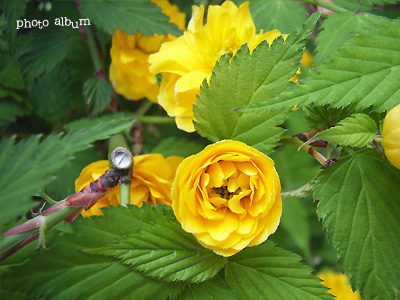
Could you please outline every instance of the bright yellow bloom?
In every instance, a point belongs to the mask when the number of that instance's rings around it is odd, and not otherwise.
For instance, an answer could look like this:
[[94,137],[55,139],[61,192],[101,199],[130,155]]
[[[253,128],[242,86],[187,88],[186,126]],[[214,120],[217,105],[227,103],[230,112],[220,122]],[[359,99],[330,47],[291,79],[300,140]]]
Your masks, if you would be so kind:
[[[157,52],[164,41],[170,41],[177,38],[171,35],[163,36],[165,35],[144,36],[139,33],[135,35],[129,35],[120,31],[117,28],[112,39],[110,72],[109,76],[116,92],[131,100],[138,100],[145,97],[154,102],[157,102],[157,96],[159,92],[159,88],[156,77],[149,72],[148,56],[152,53]],[[185,14],[180,12],[177,6],[169,4],[168,0],[151,0],[161,7],[163,12],[170,17],[172,23],[176,23],[183,30],[185,26]]]
[[215,64],[223,54],[234,56],[239,48],[247,42],[251,52],[262,41],[266,39],[270,45],[281,34],[279,30],[274,30],[264,33],[256,34],[256,29],[249,10],[248,2],[243,3],[239,8],[231,1],[227,1],[220,6],[209,6],[207,17],[207,24],[203,24],[204,7],[192,6],[192,16],[187,29],[182,36],[173,41],[164,43],[158,52],[149,56],[150,70],[154,74],[159,73],[163,74],[160,90],[158,97],[158,102],[170,116],[174,117],[178,128],[190,132],[195,130],[192,122],[194,118],[192,106],[196,101],[196,94],[199,94],[201,82],[206,78],[210,79]]
[[[177,167],[183,159],[182,157],[173,156],[165,158],[160,154],[148,154],[144,155],[134,156],[134,164],[132,168],[130,203],[139,207],[143,205],[142,201],[154,205],[161,203],[172,206],[171,192],[171,188]],[[75,189],[77,193],[84,187],[99,178],[109,167],[107,159],[93,163],[84,168],[81,173],[79,178],[75,182]],[[83,217],[88,217],[92,215],[102,215],[100,208],[111,205],[115,206],[119,204],[119,186],[113,188],[90,209],[82,212]]]
[[231,256],[246,247],[258,245],[267,239],[269,235],[275,232],[279,223],[282,211],[281,190],[280,181],[274,166],[273,160],[255,149],[239,141],[225,140],[208,146],[201,152],[185,159],[178,168],[172,189],[173,209],[176,217],[185,231],[192,233],[203,246],[212,249],[215,253],[225,256]]
[[386,158],[397,168],[400,169],[400,104],[390,110],[388,114],[387,114],[383,123],[382,132],[383,146]]
[[353,292],[349,283],[349,279],[346,275],[341,273],[337,273],[330,271],[330,272],[319,274],[318,277],[323,280],[322,284],[330,289],[329,290],[328,293],[334,295],[336,300],[362,300],[358,291]]

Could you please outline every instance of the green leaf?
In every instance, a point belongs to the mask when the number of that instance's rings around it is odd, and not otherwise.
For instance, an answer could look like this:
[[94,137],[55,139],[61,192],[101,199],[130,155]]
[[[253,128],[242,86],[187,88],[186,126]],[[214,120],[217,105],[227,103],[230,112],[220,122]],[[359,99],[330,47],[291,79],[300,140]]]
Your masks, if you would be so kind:
[[107,107],[111,100],[111,97],[114,91],[112,86],[110,82],[106,79],[102,78],[91,78],[84,83],[83,89],[86,100],[87,105],[91,107],[95,115],[102,111]]
[[340,108],[333,108],[326,105],[324,106],[315,106],[303,107],[303,109],[305,120],[310,126],[312,128],[327,128],[331,126],[336,124],[353,113],[355,111],[350,107]]
[[[136,271],[141,272],[147,276],[159,278],[165,281],[178,281],[201,282],[213,277],[225,264],[226,258],[215,254],[212,250],[205,248],[199,244],[194,236],[184,231],[177,221],[158,221],[156,215],[150,215],[146,222],[155,224],[141,229],[135,234],[131,234],[125,239],[117,244],[107,247],[95,249],[91,249],[88,253],[115,257],[131,267]],[[148,207],[144,207],[143,209],[148,209]]]
[[325,62],[320,65],[318,72],[311,73],[304,81],[305,85],[286,91],[277,97],[268,99],[263,102],[244,109],[241,111],[259,113],[266,111],[291,107],[295,105],[306,106],[312,103],[319,105],[329,104],[333,107],[339,108],[353,104],[356,109],[361,109],[374,106],[376,111],[380,112],[388,110],[396,105],[400,96],[400,87],[395,83],[400,81],[400,20],[393,20],[387,23],[365,28],[346,42],[331,56],[331,60]]
[[[82,250],[101,247],[111,244],[116,240],[135,231],[137,226],[146,226],[147,213],[143,212],[138,208],[111,207],[104,209],[105,218],[101,216],[90,219],[77,219],[72,225],[74,232],[58,237],[51,249],[37,253],[31,257],[30,261],[24,264],[9,267],[3,276],[1,283],[4,289],[13,292],[27,292],[33,297],[41,296],[47,299],[163,299],[176,297],[183,287],[183,284],[175,282],[169,283],[150,278],[134,271],[127,266],[111,258],[103,256],[96,256],[85,254]],[[158,216],[165,219],[167,215],[158,209]]]
[[46,193],[52,198],[57,200],[61,200],[65,198],[70,195],[75,193],[75,181],[79,176],[84,167],[95,161],[105,159],[99,155],[95,149],[90,148],[88,149],[74,154],[74,158],[65,163],[61,169],[54,173],[56,180],[52,181],[45,189]]
[[366,146],[371,143],[376,136],[377,128],[375,121],[366,114],[354,114],[339,122],[337,126],[328,129],[318,133],[312,138],[308,140],[305,144],[309,144],[317,140],[323,140],[341,145],[355,147],[362,147]]
[[382,155],[371,149],[366,149],[351,154],[342,158],[333,166],[321,173],[315,188],[314,199],[319,200],[317,214],[322,220],[329,239],[336,251],[344,272],[350,277],[353,290],[361,290],[362,299],[375,300],[396,299],[400,285],[400,244],[398,243],[400,234],[400,171],[392,166],[382,158]]
[[20,59],[22,74],[30,81],[39,76],[45,72],[50,72],[54,67],[65,59],[71,48],[72,38],[67,30],[61,30],[52,29],[50,30],[43,30],[35,34],[33,39],[31,39],[25,44],[21,50],[23,54]]
[[113,35],[115,30],[117,29],[131,35],[135,35],[137,31],[144,35],[152,36],[154,34],[165,34],[170,33],[177,36],[182,34],[181,30],[174,24],[169,22],[169,17],[161,13],[161,8],[147,0],[136,0],[132,1],[118,0],[101,0],[97,1],[87,0],[82,1],[81,11],[82,15],[94,22],[97,26],[103,29],[110,34]]
[[188,140],[184,138],[174,137],[166,137],[168,138],[163,138],[160,142],[156,147],[152,149],[151,153],[161,153],[164,157],[175,156],[187,157],[191,155],[197,154],[199,152],[204,149],[204,145],[194,142]]
[[274,29],[278,29],[283,33],[289,33],[301,26],[306,22],[308,14],[306,9],[301,3],[290,0],[260,0],[258,1],[250,1],[250,11],[255,24],[258,30],[262,29],[266,32]]
[[[14,89],[19,90],[24,90],[25,86],[24,81],[21,75],[20,68],[16,61],[12,61],[12,62],[8,64],[6,68],[3,69],[0,73],[0,84],[2,87]],[[10,59],[10,57],[7,58]]]
[[237,299],[231,287],[224,281],[218,276],[216,276],[204,282],[198,283],[187,283],[184,289],[180,295],[175,299],[178,300],[231,300],[235,300]]
[[16,44],[17,26],[17,20],[21,19],[25,12],[26,8],[26,0],[14,0],[12,1],[3,1],[4,6],[3,9],[4,9],[7,21],[7,26],[6,35],[9,46],[10,53],[14,53]]
[[276,247],[273,242],[267,241],[259,246],[248,248],[229,258],[226,268],[226,280],[234,289],[239,299],[244,300],[264,299],[269,300],[285,300],[289,299],[294,300],[310,300],[333,299],[332,295],[327,293],[327,288],[322,285],[320,279],[310,274],[312,270],[307,266],[300,263],[301,257],[288,251]]
[[34,136],[15,143],[15,138],[3,139],[0,143],[0,164],[3,170],[7,170],[7,176],[0,177],[0,190],[2,191],[0,197],[0,223],[3,224],[25,213],[35,205],[30,199],[35,192],[42,189],[50,182],[55,179],[53,175],[58,170],[67,162],[72,159],[75,152],[81,151],[87,149],[94,141],[108,138],[110,135],[118,133],[132,126],[132,121],[128,119],[121,119],[86,128],[64,136],[58,135],[51,135],[41,141],[39,136]]
[[15,102],[16,101],[6,100],[2,99],[1,101],[0,99],[0,126],[3,126],[9,122],[13,122],[15,121],[17,117],[25,115],[29,113],[29,110],[23,104]]
[[75,94],[73,92],[71,88],[71,80],[72,80],[70,72],[66,65],[61,65],[56,67],[49,72],[42,75],[38,79],[33,85],[29,92],[30,97],[38,115],[47,120],[63,120],[69,115],[71,108],[71,103],[73,102]]
[[398,2],[397,0],[359,0],[361,1],[355,0],[333,0],[334,3],[339,6],[352,11],[354,12],[360,9],[363,11],[368,11],[373,9],[375,4],[379,5],[394,4]]
[[388,21],[388,19],[369,13],[362,13],[356,14],[352,11],[347,13],[333,14],[327,17],[323,22],[321,28],[322,31],[317,35],[316,41],[317,45],[315,59],[317,63],[321,62],[323,58],[334,53],[339,45],[340,45],[345,41],[350,39],[350,35],[352,32],[356,32],[363,28]]
[[280,37],[270,48],[265,40],[250,55],[247,45],[242,46],[235,56],[231,59],[226,56],[222,57],[215,67],[209,84],[204,81],[194,109],[194,114],[197,120],[195,127],[200,134],[214,142],[225,139],[232,139],[239,140],[266,153],[270,152],[277,144],[283,132],[282,128],[278,127],[286,118],[288,112],[274,112],[267,114],[251,114],[233,111],[232,110],[250,103],[255,103],[281,92],[294,83],[289,80],[296,72],[301,56],[301,52],[307,39],[320,15],[315,13],[296,33],[289,36],[285,42]]

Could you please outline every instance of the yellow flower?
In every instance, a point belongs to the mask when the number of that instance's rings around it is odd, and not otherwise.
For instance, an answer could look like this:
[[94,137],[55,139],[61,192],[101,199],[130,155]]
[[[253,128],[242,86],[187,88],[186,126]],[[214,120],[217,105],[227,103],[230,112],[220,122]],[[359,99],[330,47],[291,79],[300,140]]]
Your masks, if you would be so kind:
[[[153,205],[161,203],[172,206],[171,191],[172,182],[174,178],[176,169],[183,159],[182,157],[173,156],[165,158],[160,154],[149,154],[134,156],[134,164],[132,170],[130,203],[139,207],[143,205],[143,201]],[[75,189],[77,193],[84,187],[100,177],[109,167],[107,159],[93,163],[84,168],[81,173],[79,178],[75,182]],[[111,190],[90,209],[82,212],[83,217],[88,217],[92,215],[102,215],[100,208],[111,205],[115,206],[119,204],[119,187],[117,186]]]
[[280,181],[275,169],[273,160],[251,147],[239,141],[225,140],[208,146],[201,152],[185,159],[178,168],[172,189],[173,209],[176,217],[185,231],[192,233],[203,246],[212,249],[215,253],[225,256],[231,256],[246,247],[258,245],[267,239],[269,235],[275,232],[280,220],[282,209]]
[[346,275],[341,273],[336,273],[332,271],[317,275],[318,277],[323,280],[322,284],[330,289],[329,290],[328,293],[334,295],[336,300],[362,300],[358,291],[353,292],[349,283],[349,279]]
[[163,74],[158,98],[158,102],[170,116],[174,117],[178,128],[190,132],[195,130],[192,122],[194,118],[192,106],[196,101],[196,94],[199,94],[201,82],[206,78],[210,79],[215,64],[223,54],[234,56],[239,48],[247,42],[251,52],[262,41],[266,39],[270,45],[281,33],[277,30],[256,34],[256,29],[249,10],[248,2],[243,3],[239,8],[231,1],[227,1],[220,6],[209,6],[207,18],[207,24],[203,25],[204,6],[192,6],[192,16],[187,29],[182,36],[173,41],[164,43],[158,52],[149,56],[150,68],[151,73],[159,73]]
[[383,147],[384,149],[385,155],[390,162],[397,168],[400,169],[400,104],[389,111],[384,120],[382,130]]
[[[148,58],[149,54],[157,52],[164,41],[170,41],[176,38],[171,35],[163,36],[165,35],[144,36],[139,33],[135,35],[129,35],[120,31],[117,28],[112,39],[110,72],[109,76],[116,92],[131,100],[138,100],[145,97],[154,102],[157,102],[157,97],[159,90],[156,77],[149,72],[149,67]],[[183,29],[185,25],[185,14],[179,12],[178,7],[170,4],[167,0],[151,0],[161,7],[163,12],[170,17],[170,21]]]

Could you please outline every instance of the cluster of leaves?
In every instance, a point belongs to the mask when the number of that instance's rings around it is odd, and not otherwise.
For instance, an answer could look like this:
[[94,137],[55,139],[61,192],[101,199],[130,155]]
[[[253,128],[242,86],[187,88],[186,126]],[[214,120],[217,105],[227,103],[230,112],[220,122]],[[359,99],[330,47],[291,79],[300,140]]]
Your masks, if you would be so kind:
[[[33,253],[31,248],[4,262],[0,270],[2,274],[2,293],[10,299],[38,298],[219,299],[332,299],[308,265],[299,262],[301,257],[282,248],[300,252],[307,264],[321,268],[334,265],[336,255],[340,269],[350,277],[353,290],[360,290],[363,299],[397,299],[400,287],[400,173],[370,144],[375,138],[384,113],[399,103],[400,21],[382,16],[373,6],[391,4],[393,0],[332,1],[338,13],[322,17],[316,31],[316,46],[307,42],[319,18],[317,13],[307,19],[308,13],[303,4],[290,0],[250,0],[250,9],[257,28],[267,31],[276,28],[291,35],[285,40],[278,38],[270,48],[264,41],[250,54],[245,44],[232,59],[224,55],[216,65],[210,81],[203,84],[194,109],[197,133],[213,142],[225,139],[240,140],[274,157],[284,190],[294,189],[314,178],[313,196],[303,199],[284,197],[282,223],[272,240],[258,246],[245,249],[233,257],[224,258],[199,245],[193,236],[183,231],[168,207],[115,207],[104,209],[105,218],[79,219],[50,242],[50,250]],[[89,148],[91,144],[120,132],[129,132],[137,117],[135,106],[115,93],[106,77],[109,64],[110,37],[117,28],[129,34],[181,34],[155,4],[148,1],[54,1],[49,12],[37,10],[44,1],[2,0],[0,22],[0,127],[5,138],[0,142],[0,164],[7,174],[0,179],[0,224],[6,228],[15,224],[14,220],[37,205],[32,198],[36,191],[44,189],[60,198],[74,193],[73,182],[85,165],[105,156],[103,143],[98,143],[97,152]],[[199,151],[205,142],[198,137],[189,139],[172,125],[151,125],[142,131],[144,152],[186,156]],[[292,135],[318,128],[319,132],[302,146],[322,139],[330,145],[323,151],[327,158],[338,158],[338,163],[316,175],[319,168],[312,158],[294,149],[279,147],[285,129]],[[84,34],[71,27],[53,26],[41,29],[16,29],[16,20],[48,19],[51,24],[62,15],[73,21],[88,17],[94,26],[84,27]],[[304,78],[299,86],[289,80],[297,72],[305,45],[314,52],[316,68],[302,73]],[[331,247],[327,244],[316,215],[312,198],[317,201],[317,216],[321,220]],[[187,13],[191,8],[184,0],[175,2]],[[165,115],[154,106],[148,113],[157,116]],[[316,266],[315,257],[322,258],[323,263]],[[91,120],[87,118],[98,114],[104,115]],[[124,113],[114,113],[117,106]]]

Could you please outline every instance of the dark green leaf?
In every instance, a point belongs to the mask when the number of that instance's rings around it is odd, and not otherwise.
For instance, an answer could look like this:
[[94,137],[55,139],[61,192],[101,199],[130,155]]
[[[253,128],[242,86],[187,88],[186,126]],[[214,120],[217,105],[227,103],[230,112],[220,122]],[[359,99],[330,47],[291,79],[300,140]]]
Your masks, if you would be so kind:
[[335,165],[321,173],[315,188],[314,198],[319,200],[317,214],[322,220],[329,239],[336,251],[344,272],[349,276],[354,290],[360,289],[363,299],[374,300],[396,299],[400,285],[400,246],[399,242],[400,230],[400,171],[393,167],[374,150],[366,149],[351,154],[340,159]]
[[269,300],[285,300],[289,299],[294,300],[310,300],[333,299],[332,295],[327,293],[327,289],[320,283],[320,279],[310,274],[312,270],[307,266],[300,263],[301,258],[297,255],[285,250],[276,247],[273,242],[267,241],[259,246],[248,248],[229,258],[226,268],[226,280],[234,289],[239,299],[244,300],[264,299]]
[[0,196],[0,216],[1,224],[7,222],[31,209],[35,204],[29,199],[37,190],[41,190],[50,182],[54,179],[53,174],[63,166],[68,161],[72,159],[74,153],[88,148],[93,141],[109,138],[108,137],[113,134],[118,133],[132,126],[132,121],[128,119],[123,119],[100,124],[66,135],[62,139],[61,135],[51,135],[40,142],[40,136],[36,136],[24,139],[15,144],[15,138],[3,139],[0,143],[0,164],[3,170],[7,170],[7,176],[0,177],[0,189],[2,192]]
[[335,53],[337,47],[350,38],[350,34],[368,26],[388,21],[388,19],[369,13],[362,13],[356,14],[352,11],[347,13],[333,14],[324,20],[321,27],[321,31],[316,38],[316,43],[317,43],[315,59],[317,63],[327,56]]
[[[3,289],[13,292],[27,292],[33,297],[43,296],[47,299],[163,299],[176,296],[184,286],[179,283],[169,283],[146,277],[134,271],[127,266],[105,256],[96,256],[84,254],[82,250],[101,247],[112,244],[115,239],[120,239],[124,235],[134,232],[136,227],[145,225],[146,213],[141,213],[139,208],[112,207],[108,209],[104,209],[105,217],[95,217],[90,220],[86,219],[76,220],[73,225],[74,233],[59,236],[52,248],[33,255],[30,261],[24,265],[8,267],[7,271],[4,275],[1,282]],[[162,211],[158,210],[158,215],[161,219],[166,217]]]
[[260,113],[264,111],[293,107],[294,105],[305,106],[314,103],[318,106],[328,104],[337,108],[348,106],[354,104],[355,109],[361,109],[374,106],[376,111],[380,112],[388,110],[397,105],[400,94],[400,87],[395,83],[400,81],[400,20],[393,20],[387,23],[366,27],[346,42],[331,56],[331,60],[323,62],[320,66],[318,72],[313,72],[304,80],[305,84],[287,91],[274,98],[267,99],[261,103],[250,106],[242,111]]
[[82,3],[81,11],[84,16],[88,18],[101,28],[113,35],[115,30],[117,29],[131,35],[135,35],[137,31],[145,35],[151,36],[155,33],[160,34],[165,34],[170,33],[177,36],[181,34],[181,32],[175,24],[169,22],[169,17],[161,13],[161,8],[147,0],[135,0],[131,1],[119,0],[101,0],[97,1],[87,0],[83,0]]
[[112,86],[110,82],[103,78],[91,78],[85,82],[83,87],[84,93],[86,99],[86,103],[92,108],[93,114],[97,114],[105,109],[111,101],[111,97],[114,91]]
[[178,300],[231,300],[235,300],[237,299],[234,292],[230,286],[226,284],[226,282],[221,279],[220,276],[216,276],[204,282],[198,283],[187,283],[184,289],[180,295],[175,299]]
[[72,80],[70,72],[67,66],[62,65],[56,67],[49,72],[42,75],[33,85],[29,93],[30,97],[38,115],[47,120],[63,120],[69,115],[71,108],[71,104],[74,100],[74,94],[71,88],[71,80]]
[[129,235],[128,237],[119,243],[108,247],[88,250],[88,253],[115,257],[131,267],[135,270],[141,272],[147,276],[159,278],[165,281],[178,281],[201,282],[213,277],[224,265],[226,261],[224,257],[217,255],[212,251],[201,246],[193,235],[185,232],[177,221],[161,221],[157,219],[157,215],[151,215],[150,207],[146,206],[143,208],[149,210],[149,217],[146,221],[150,226],[140,229],[138,233]]
[[344,0],[333,0],[334,3],[339,6],[352,11],[354,12],[360,9],[363,11],[368,11],[374,8],[374,4],[380,5],[393,4],[397,3],[399,1],[395,0]]
[[327,128],[331,126],[336,124],[350,115],[353,111],[352,107],[339,108],[341,109],[330,107],[327,104],[326,106],[304,107],[303,109],[306,122],[313,128]]
[[54,67],[65,59],[70,50],[72,42],[72,39],[67,30],[58,30],[53,28],[48,30],[43,30],[38,33],[24,45],[21,51],[23,54],[20,59],[22,73],[28,80],[32,80],[45,72],[50,72]]
[[214,142],[225,139],[233,139],[242,141],[266,153],[270,152],[277,144],[283,132],[282,128],[278,127],[286,118],[287,112],[274,112],[266,114],[251,114],[233,111],[233,109],[249,104],[258,102],[281,92],[294,83],[289,81],[296,71],[305,42],[320,15],[314,14],[300,30],[289,36],[285,42],[280,37],[270,48],[265,40],[250,54],[246,44],[230,59],[224,55],[215,66],[209,85],[204,81],[194,110],[194,114],[197,120],[195,127],[200,134]]
[[25,89],[25,85],[22,77],[21,74],[19,65],[14,61],[13,61],[7,65],[7,67],[0,72],[0,84],[2,87],[19,90],[23,90]]
[[13,53],[15,49],[16,42],[17,28],[17,20],[21,19],[25,12],[26,8],[26,0],[8,0],[4,1],[4,5],[3,9],[4,9],[7,21],[7,27],[6,36],[8,41],[9,47],[10,52]]
[[191,155],[196,154],[205,148],[204,146],[195,142],[191,142],[184,138],[172,137],[168,137],[162,139],[160,143],[150,152],[153,153],[161,153],[165,157],[172,156],[176,156],[187,157]]
[[17,117],[25,115],[29,113],[29,110],[22,104],[14,101],[8,100],[0,100],[0,126],[4,126],[6,123],[15,121]]

